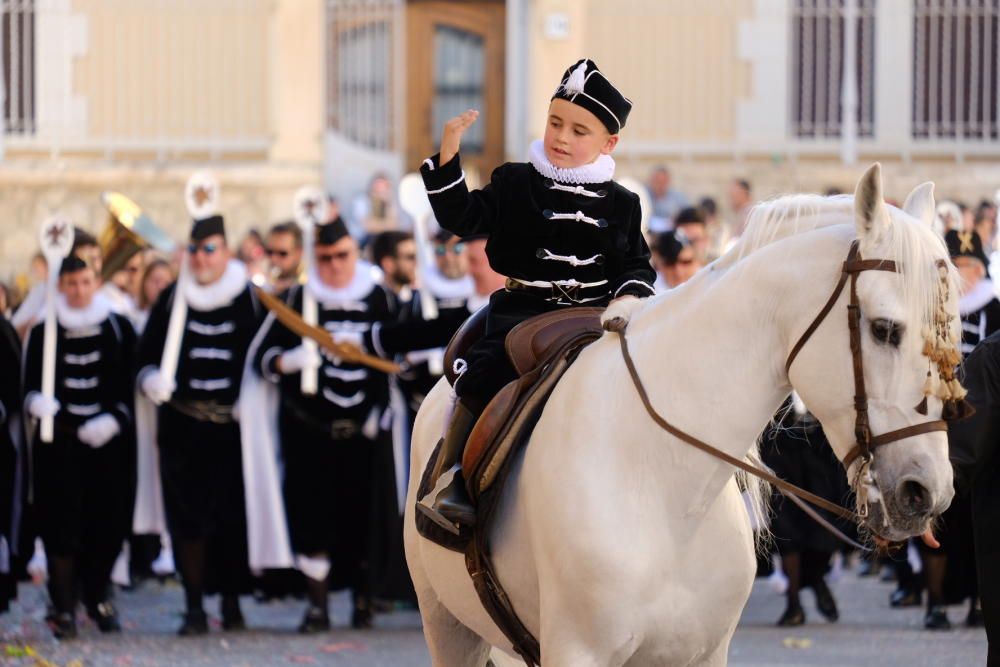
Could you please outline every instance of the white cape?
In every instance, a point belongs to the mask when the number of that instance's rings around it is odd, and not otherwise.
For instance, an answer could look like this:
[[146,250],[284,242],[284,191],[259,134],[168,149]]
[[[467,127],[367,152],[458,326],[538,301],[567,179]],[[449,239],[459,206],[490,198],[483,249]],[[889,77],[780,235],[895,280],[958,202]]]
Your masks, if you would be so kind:
[[294,566],[281,487],[280,458],[280,442],[277,424],[279,393],[276,386],[260,377],[252,367],[253,360],[264,336],[273,323],[274,315],[270,313],[256,334],[249,348],[243,373],[238,409],[241,436],[242,458],[246,511],[249,564],[254,572],[269,568],[289,568]]
[[137,487],[132,529],[134,534],[158,534],[163,535],[167,533],[159,467],[158,450],[156,440],[158,423],[156,406],[140,391],[136,391],[134,404],[136,433],[137,459]]

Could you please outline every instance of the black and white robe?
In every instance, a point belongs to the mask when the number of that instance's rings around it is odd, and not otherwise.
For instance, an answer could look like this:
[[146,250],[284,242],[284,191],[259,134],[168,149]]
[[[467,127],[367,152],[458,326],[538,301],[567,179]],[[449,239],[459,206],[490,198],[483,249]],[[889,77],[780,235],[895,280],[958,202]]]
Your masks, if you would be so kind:
[[[246,278],[245,268],[232,260],[220,280],[204,287],[191,282],[181,287],[188,305],[176,374],[176,388],[170,400],[157,410],[157,440],[161,481],[168,528],[174,543],[187,540],[207,540],[210,567],[209,590],[230,593],[248,592],[247,526],[239,423],[233,409],[238,400],[247,350],[261,320],[263,310]],[[165,289],[151,311],[139,347],[139,388],[146,374],[160,367],[174,296],[179,285],[175,283]],[[196,415],[205,408],[230,418],[208,419]]]
[[20,341],[13,326],[6,318],[0,317],[0,393],[0,612],[6,611],[10,601],[16,598],[19,557],[23,556],[21,528],[26,490],[24,475],[26,468],[25,443],[23,431],[22,407],[21,348]]
[[[269,316],[263,324],[252,364],[258,374],[281,389],[278,424],[284,468],[283,497],[293,552],[301,556],[329,555],[332,563],[331,585],[336,588],[347,587],[359,593],[376,592],[378,584],[399,577],[402,564],[401,523],[396,500],[396,476],[398,468],[394,459],[391,434],[393,416],[389,408],[389,383],[386,375],[361,365],[343,362],[321,351],[322,364],[317,373],[317,392],[306,396],[301,390],[301,373],[280,374],[277,363],[283,353],[302,344],[302,339]],[[374,281],[366,263],[359,263],[351,283],[340,290],[323,285],[313,269],[304,286],[295,286],[281,296],[288,305],[301,314],[304,289],[310,291],[318,304],[318,324],[332,334],[339,332],[369,333],[374,324],[396,320],[396,297]]]
[[[61,406],[54,418],[54,435],[52,443],[41,442],[37,434],[38,420],[32,420],[33,511],[48,557],[78,557],[86,602],[101,601],[111,570],[129,528],[135,480],[133,393],[135,335],[129,320],[111,312],[111,305],[98,293],[87,309],[70,309],[60,295],[57,305],[57,329],[55,379],[55,398]],[[25,406],[41,391],[44,339],[44,322],[33,327],[27,341],[24,356]],[[79,440],[78,429],[91,418],[110,414],[117,422],[120,432],[97,449]]]

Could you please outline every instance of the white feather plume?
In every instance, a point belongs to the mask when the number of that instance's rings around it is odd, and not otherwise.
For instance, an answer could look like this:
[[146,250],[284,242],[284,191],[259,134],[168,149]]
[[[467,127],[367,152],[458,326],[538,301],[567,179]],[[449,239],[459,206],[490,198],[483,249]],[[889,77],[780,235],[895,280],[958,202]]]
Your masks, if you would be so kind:
[[220,189],[218,181],[214,175],[207,171],[198,171],[190,176],[185,187],[185,201],[190,217],[195,220],[201,220],[219,213]]
[[578,94],[583,92],[586,81],[586,74],[588,62],[589,61],[585,60],[573,70],[563,86],[564,91],[571,94]]

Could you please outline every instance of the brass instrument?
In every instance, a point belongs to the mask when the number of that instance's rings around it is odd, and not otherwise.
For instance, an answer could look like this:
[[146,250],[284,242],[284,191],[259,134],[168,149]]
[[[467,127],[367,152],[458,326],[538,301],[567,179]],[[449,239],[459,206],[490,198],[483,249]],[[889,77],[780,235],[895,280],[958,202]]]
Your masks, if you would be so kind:
[[103,259],[102,279],[107,280],[116,272],[123,268],[130,258],[144,248],[151,247],[167,255],[174,251],[176,244],[165,232],[156,226],[148,215],[142,211],[138,205],[121,193],[106,190],[100,197],[110,214],[108,222],[102,230],[98,239]]

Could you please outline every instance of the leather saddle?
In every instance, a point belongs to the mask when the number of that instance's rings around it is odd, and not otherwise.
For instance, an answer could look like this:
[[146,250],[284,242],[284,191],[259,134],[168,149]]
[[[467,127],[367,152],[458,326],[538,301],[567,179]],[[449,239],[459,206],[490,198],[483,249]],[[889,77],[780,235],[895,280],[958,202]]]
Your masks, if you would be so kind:
[[[599,321],[604,308],[575,307],[538,315],[524,321],[511,330],[505,341],[506,351],[519,377],[505,386],[488,404],[472,430],[464,451],[462,467],[470,495],[477,502],[503,478],[513,453],[526,443],[552,390],[583,348],[604,334]],[[445,373],[452,385],[456,380],[455,363],[484,334],[488,307],[484,307],[471,316],[454,335],[445,352]],[[417,526],[420,533],[438,544],[457,551],[463,551],[472,534],[451,535],[417,513]],[[429,490],[429,471],[434,466],[428,465],[417,497],[423,497]]]

